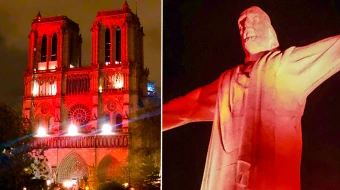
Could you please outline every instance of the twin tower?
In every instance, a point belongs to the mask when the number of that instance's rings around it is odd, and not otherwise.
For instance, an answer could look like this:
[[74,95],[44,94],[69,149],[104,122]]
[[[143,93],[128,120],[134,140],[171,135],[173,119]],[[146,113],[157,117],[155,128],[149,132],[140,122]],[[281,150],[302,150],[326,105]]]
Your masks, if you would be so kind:
[[23,115],[32,124],[34,132],[41,128],[49,134],[57,134],[68,129],[69,125],[74,125],[82,133],[92,133],[100,128],[102,124],[110,124],[116,132],[128,132],[128,119],[133,118],[136,111],[143,103],[143,97],[147,97],[147,86],[149,70],[144,67],[143,48],[143,28],[136,14],[132,13],[126,1],[122,9],[98,12],[91,29],[92,35],[92,57],[91,64],[82,65],[81,56],[82,37],[79,33],[79,25],[65,16],[58,16],[45,18],[38,14],[32,22],[29,38],[28,68],[25,73],[24,82]]

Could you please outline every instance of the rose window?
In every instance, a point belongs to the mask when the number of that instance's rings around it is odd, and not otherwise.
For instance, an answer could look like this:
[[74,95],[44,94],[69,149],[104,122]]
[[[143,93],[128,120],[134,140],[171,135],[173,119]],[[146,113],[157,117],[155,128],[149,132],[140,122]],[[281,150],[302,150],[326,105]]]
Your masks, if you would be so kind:
[[71,120],[73,122],[78,125],[83,125],[87,124],[90,120],[90,118],[91,114],[89,109],[84,105],[80,104],[77,104],[72,107],[71,108],[69,113],[69,117]]
[[48,108],[46,104],[43,104],[41,107],[41,112],[42,114],[46,114],[48,112]]
[[108,110],[110,111],[114,111],[116,108],[116,104],[114,102],[110,101],[107,105]]

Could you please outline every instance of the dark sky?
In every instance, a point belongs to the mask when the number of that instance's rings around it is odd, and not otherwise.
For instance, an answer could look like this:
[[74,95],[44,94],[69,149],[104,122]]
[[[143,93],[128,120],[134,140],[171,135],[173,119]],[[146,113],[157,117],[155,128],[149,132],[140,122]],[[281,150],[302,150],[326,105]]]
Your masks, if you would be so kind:
[[[96,13],[103,10],[122,9],[125,0],[0,0],[0,63],[1,67],[0,72],[0,99],[13,105],[20,109],[21,105],[21,100],[23,93],[23,75],[27,65],[28,49],[28,35],[30,31],[31,22],[40,10],[42,17],[48,17],[60,15],[64,15],[79,24],[81,34],[83,39],[82,48],[82,65],[90,65],[91,55],[91,33],[90,31],[92,23],[95,19]],[[154,81],[158,87],[161,83],[161,0],[127,0],[132,11],[136,13],[136,1],[138,5],[138,15],[144,28],[144,42],[145,66],[150,68],[149,80]]]
[[[282,50],[292,46],[303,46],[330,36],[340,34],[340,2],[335,0],[205,0],[163,0],[163,46],[164,50],[163,59],[163,101],[166,102],[175,97],[183,95],[200,86],[210,83],[217,79],[222,72],[244,62],[244,57],[237,22],[240,13],[245,9],[253,5],[260,6],[269,16],[276,31]],[[324,83],[307,97],[307,104],[302,121],[303,143],[303,152],[301,168],[301,187],[306,190],[315,189],[340,189],[340,80],[340,72]],[[163,190],[196,190],[200,188],[212,123],[193,123],[163,133]]]

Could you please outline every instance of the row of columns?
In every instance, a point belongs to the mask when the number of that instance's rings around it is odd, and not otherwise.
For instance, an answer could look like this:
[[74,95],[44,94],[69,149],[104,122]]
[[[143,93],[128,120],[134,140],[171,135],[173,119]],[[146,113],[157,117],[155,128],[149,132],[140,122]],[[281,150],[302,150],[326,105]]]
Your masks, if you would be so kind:
[[91,30],[92,34],[92,65],[105,65],[105,34],[107,27],[110,31],[110,64],[115,64],[116,58],[116,31],[117,27],[119,27],[121,31],[121,42],[120,46],[121,52],[121,62],[127,62],[127,51],[128,53],[127,44],[127,24],[123,24],[118,26],[110,24],[109,26],[103,24],[98,22],[99,21],[95,21],[92,26]]

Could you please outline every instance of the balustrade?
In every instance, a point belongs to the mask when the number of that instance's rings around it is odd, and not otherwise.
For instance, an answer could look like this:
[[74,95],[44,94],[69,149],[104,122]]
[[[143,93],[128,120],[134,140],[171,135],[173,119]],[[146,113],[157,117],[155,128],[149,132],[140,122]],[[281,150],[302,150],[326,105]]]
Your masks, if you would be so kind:
[[124,147],[128,147],[129,139],[129,138],[128,134],[123,134],[119,135],[103,135],[81,136],[63,136],[53,137],[35,138],[33,142],[32,143],[33,147],[38,148],[46,147],[51,148],[107,148]]

